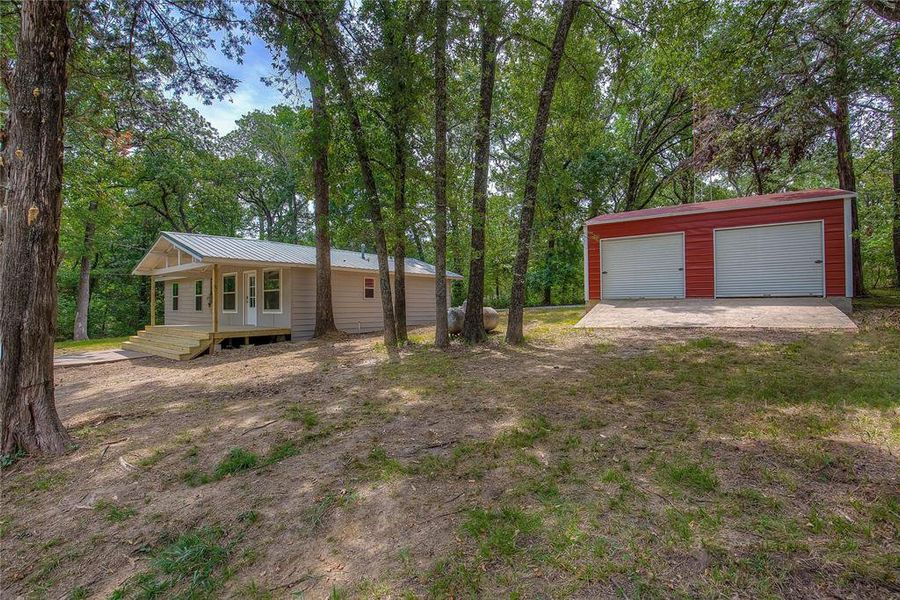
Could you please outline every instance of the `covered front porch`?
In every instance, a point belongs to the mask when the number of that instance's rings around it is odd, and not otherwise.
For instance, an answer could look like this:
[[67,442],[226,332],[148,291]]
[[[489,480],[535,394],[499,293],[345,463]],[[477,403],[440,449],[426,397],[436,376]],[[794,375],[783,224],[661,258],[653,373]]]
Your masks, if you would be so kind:
[[284,340],[291,335],[290,314],[289,270],[280,264],[262,262],[255,264],[201,256],[181,247],[164,234],[134,270],[133,274],[150,277],[150,324],[123,344],[123,348],[178,360],[188,360],[207,352],[213,354],[224,345],[244,345]]
[[268,341],[281,341],[290,336],[291,330],[285,327],[243,326],[222,325],[217,327],[196,325],[150,325],[122,344],[124,349],[134,350],[176,360],[189,360],[206,352],[214,353],[219,346],[226,343],[241,345],[248,345],[255,342]]

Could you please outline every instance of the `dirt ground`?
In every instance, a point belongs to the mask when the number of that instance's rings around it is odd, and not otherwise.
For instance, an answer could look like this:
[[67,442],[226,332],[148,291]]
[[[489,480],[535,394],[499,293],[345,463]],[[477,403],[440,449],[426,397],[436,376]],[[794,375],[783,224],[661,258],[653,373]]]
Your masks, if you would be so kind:
[[860,333],[821,333],[709,330],[574,331],[578,310],[527,312],[526,346],[508,347],[497,334],[481,348],[456,344],[445,354],[429,347],[430,329],[413,331],[413,344],[391,358],[376,335],[235,349],[182,364],[158,358],[57,370],[57,407],[78,448],[58,460],[21,459],[4,470],[0,538],[2,598],[561,597],[899,597],[900,321],[896,308],[859,313]]

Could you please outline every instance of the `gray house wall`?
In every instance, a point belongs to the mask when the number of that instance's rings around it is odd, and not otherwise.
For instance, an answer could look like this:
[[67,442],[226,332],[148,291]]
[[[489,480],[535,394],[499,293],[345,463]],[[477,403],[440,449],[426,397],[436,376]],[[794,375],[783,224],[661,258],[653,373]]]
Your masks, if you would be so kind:
[[[256,271],[258,280],[257,325],[261,327],[291,327],[292,339],[309,339],[313,336],[315,321],[315,269],[311,267],[282,268],[282,297],[280,313],[263,313],[262,267],[255,267],[219,265],[219,279],[217,283],[218,303],[222,307],[222,277],[233,272],[237,275],[237,300],[235,313],[220,311],[220,326],[240,326],[245,324],[245,272]],[[332,272],[332,299],[336,325],[340,330],[350,333],[362,333],[380,331],[383,327],[380,289],[377,273],[336,270]],[[195,310],[194,285],[198,277],[187,276],[173,281],[166,281],[164,286],[165,302],[164,325],[195,325],[208,327],[212,326],[210,276],[205,274],[200,278],[203,282],[203,299],[201,311]],[[407,275],[407,324],[412,326],[434,323],[435,309],[434,278]],[[179,311],[172,310],[172,285],[179,282]],[[365,298],[365,278],[375,279],[374,298]]]
[[[202,278],[192,277],[164,282],[165,309],[164,316],[164,324],[171,325],[188,325],[211,326],[210,277]],[[203,299],[201,311],[195,311],[195,283],[199,278],[203,283]],[[173,299],[172,295],[173,283],[179,283],[179,307],[177,311],[173,310]]]
[[[222,307],[223,277],[228,274],[237,274],[236,312],[227,312],[220,310],[220,326],[240,326],[245,324],[245,306],[246,300],[245,273],[254,270],[257,274],[257,327],[291,327],[292,301],[292,286],[291,282],[293,269],[281,267],[281,311],[277,313],[263,312],[263,292],[262,271],[270,269],[262,267],[243,267],[224,265],[219,265],[219,279],[217,283],[218,305]],[[204,299],[202,311],[195,311],[194,288],[195,277],[188,277],[174,281],[165,281],[165,325],[193,325],[212,326],[210,279],[208,275],[204,280]],[[179,283],[179,311],[172,310],[172,286],[175,282]]]
[[[372,273],[335,270],[332,274],[332,302],[336,325],[339,330],[351,333],[363,333],[383,330],[383,322],[380,288],[377,271]],[[292,339],[309,339],[313,334],[315,322],[315,270],[311,268],[294,268],[292,276],[293,285],[292,296],[293,300]],[[431,324],[435,318],[435,283],[432,277],[406,276],[407,322],[409,326]],[[374,298],[365,298],[365,278],[374,279],[375,289]]]

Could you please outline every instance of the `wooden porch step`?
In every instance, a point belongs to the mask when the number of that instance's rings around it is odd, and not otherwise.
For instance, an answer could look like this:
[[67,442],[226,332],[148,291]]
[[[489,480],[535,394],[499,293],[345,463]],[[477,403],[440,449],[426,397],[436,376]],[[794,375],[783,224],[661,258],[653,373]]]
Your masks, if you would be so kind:
[[174,326],[147,326],[143,331],[150,333],[164,335],[172,337],[190,338],[200,340],[205,340],[210,338],[210,332],[206,331],[187,328],[183,328]]
[[177,348],[191,348],[200,345],[209,340],[209,337],[202,339],[174,336],[152,332],[144,331],[139,331],[136,336],[139,340],[143,340],[164,345],[170,345]]
[[200,347],[204,342],[198,341],[189,343],[185,343],[179,340],[173,340],[170,338],[162,338],[142,336],[140,335],[130,337],[128,341],[140,344],[147,344],[170,350],[182,354],[192,352]]
[[150,327],[139,332],[121,345],[125,349],[131,349],[174,360],[190,360],[207,350],[211,343],[211,336],[201,331],[191,330],[176,330],[172,328],[162,328]]
[[192,357],[190,353],[184,353],[147,342],[136,342],[128,340],[122,343],[122,349],[133,350],[165,358],[176,360],[188,360]]

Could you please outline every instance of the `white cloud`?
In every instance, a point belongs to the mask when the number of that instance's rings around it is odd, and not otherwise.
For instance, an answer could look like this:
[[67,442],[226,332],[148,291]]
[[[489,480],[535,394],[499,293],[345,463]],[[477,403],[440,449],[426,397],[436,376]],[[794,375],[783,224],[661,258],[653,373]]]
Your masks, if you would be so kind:
[[[261,78],[272,74],[272,56],[260,39],[254,37],[250,46],[246,47],[243,63],[239,64],[227,58],[219,51],[207,51],[207,59],[211,63],[239,81],[236,91],[224,100],[205,105],[199,97],[188,96],[183,99],[186,105],[196,109],[222,135],[234,130],[237,119],[254,110],[267,110],[275,105],[289,103],[278,89],[269,87],[262,83]],[[306,84],[304,79],[300,85]]]

